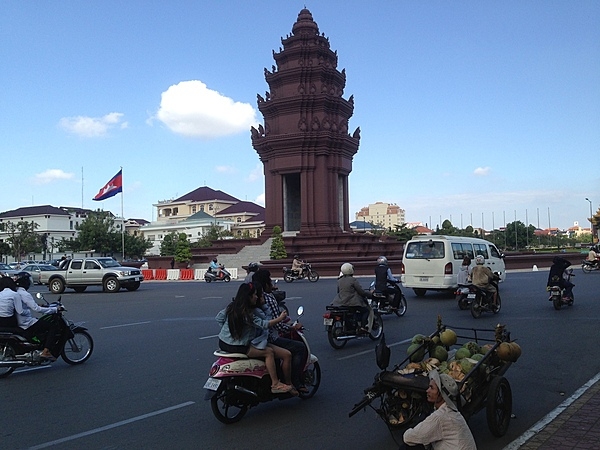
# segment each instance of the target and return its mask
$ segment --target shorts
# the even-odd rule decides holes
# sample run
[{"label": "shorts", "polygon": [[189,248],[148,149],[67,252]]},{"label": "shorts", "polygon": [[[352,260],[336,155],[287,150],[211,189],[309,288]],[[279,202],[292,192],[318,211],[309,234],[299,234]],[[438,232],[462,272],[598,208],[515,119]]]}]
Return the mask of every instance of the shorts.
[{"label": "shorts", "polygon": [[219,348],[223,351],[230,353],[241,353],[246,355],[248,353],[249,349],[249,345],[232,345],[228,344],[220,339],[219,340]]}]

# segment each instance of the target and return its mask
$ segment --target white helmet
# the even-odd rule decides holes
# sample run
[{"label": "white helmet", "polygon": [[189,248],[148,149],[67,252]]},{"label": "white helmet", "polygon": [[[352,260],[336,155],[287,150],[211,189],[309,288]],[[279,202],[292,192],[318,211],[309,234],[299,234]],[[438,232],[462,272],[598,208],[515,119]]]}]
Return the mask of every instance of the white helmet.
[{"label": "white helmet", "polygon": [[485,263],[485,259],[484,256],[480,255],[479,254],[476,258],[476,264],[479,265],[483,265]]},{"label": "white helmet", "polygon": [[381,264],[386,265],[388,264],[388,261],[386,257],[384,256],[379,256],[377,259],[377,264]]},{"label": "white helmet", "polygon": [[354,271],[353,265],[349,263],[344,263],[341,267],[341,275],[353,275]]}]

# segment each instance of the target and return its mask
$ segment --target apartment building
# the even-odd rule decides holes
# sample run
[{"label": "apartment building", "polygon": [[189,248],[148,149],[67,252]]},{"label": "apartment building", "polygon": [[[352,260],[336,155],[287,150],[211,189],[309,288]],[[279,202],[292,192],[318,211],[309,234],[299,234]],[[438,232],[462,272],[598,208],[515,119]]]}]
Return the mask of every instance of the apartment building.
[{"label": "apartment building", "polygon": [[401,209],[398,205],[391,203],[377,202],[365,207],[361,208],[361,210],[355,214],[356,221],[360,221],[367,222],[382,228],[394,230],[396,225],[401,226],[405,221],[405,210]]}]

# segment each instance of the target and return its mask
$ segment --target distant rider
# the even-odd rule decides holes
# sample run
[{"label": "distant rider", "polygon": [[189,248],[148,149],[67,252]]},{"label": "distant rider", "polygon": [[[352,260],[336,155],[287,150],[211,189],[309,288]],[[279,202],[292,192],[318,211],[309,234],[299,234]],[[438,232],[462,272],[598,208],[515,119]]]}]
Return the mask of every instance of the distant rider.
[{"label": "distant rider", "polygon": [[296,254],[294,257],[291,268],[292,272],[297,276],[301,273],[304,263],[305,262],[300,259],[300,255]]},{"label": "distant rider", "polygon": [[565,290],[563,298],[572,299],[573,295],[572,291],[574,284],[568,280],[569,276],[565,272],[568,267],[571,266],[571,262],[559,256],[555,256],[553,259],[553,263],[550,269],[547,284],[548,287],[553,286],[559,286],[560,288]]},{"label": "distant rider", "polygon": [[218,264],[218,261],[216,257],[214,257],[209,266],[209,268],[216,276],[220,278],[221,276],[221,266],[222,265]]},{"label": "distant rider", "polygon": [[600,253],[597,245],[592,245],[594,246],[590,247],[587,259],[589,261],[595,266],[599,265]]},{"label": "distant rider", "polygon": [[259,263],[255,262],[251,262],[247,267],[247,274],[244,280],[244,283],[248,283],[252,282],[253,275],[259,270]]},{"label": "distant rider", "polygon": [[493,298],[493,305],[497,308],[497,289],[495,283],[496,277],[489,267],[485,266],[485,257],[479,254],[476,258],[476,266],[472,270],[471,276],[472,278],[472,284],[485,291],[492,294]]},{"label": "distant rider", "polygon": [[375,291],[387,295],[385,296],[393,295],[393,299],[391,304],[392,308],[398,308],[401,300],[401,292],[397,285],[399,281],[398,279],[394,277],[388,265],[388,259],[384,256],[379,256],[377,260],[377,265],[375,269]]}]

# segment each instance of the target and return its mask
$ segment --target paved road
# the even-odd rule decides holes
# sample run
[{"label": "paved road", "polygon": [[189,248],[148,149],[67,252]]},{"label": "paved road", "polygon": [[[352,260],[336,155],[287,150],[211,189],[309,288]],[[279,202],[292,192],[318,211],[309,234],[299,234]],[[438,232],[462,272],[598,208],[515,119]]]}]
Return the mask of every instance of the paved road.
[{"label": "paved road", "polygon": [[[0,448],[120,449],[275,448],[393,449],[398,447],[383,423],[371,410],[348,419],[348,412],[377,372],[371,340],[351,341],[342,351],[329,348],[322,324],[322,312],[335,293],[335,280],[322,279],[316,284],[303,281],[279,285],[287,291],[290,310],[303,303],[306,311],[305,322],[313,353],[319,357],[323,373],[322,387],[314,398],[303,402],[297,399],[258,405],[238,424],[226,426],[215,420],[201,390],[212,362],[218,328],[213,318],[235,293],[238,283],[166,282],[144,283],[139,291],[107,294],[91,289],[84,294],[67,293],[62,296],[71,320],[85,320],[97,344],[92,358],[82,366],[71,367],[60,361],[48,368],[17,372],[0,382]],[[523,348],[523,356],[506,374],[512,386],[515,418],[504,438],[494,438],[488,430],[484,410],[469,420],[479,448],[496,450],[511,442],[600,371],[600,349],[596,342],[600,305],[595,294],[600,274],[585,275],[577,271],[574,307],[555,312],[545,296],[545,272],[513,273],[502,286],[503,309],[499,315],[485,315],[475,321],[468,311],[459,311],[452,298],[434,292],[419,300],[408,290],[409,310],[404,318],[386,317],[384,329],[388,343],[392,345],[392,362],[404,358],[407,340],[417,333],[427,334],[434,330],[437,313],[449,324],[492,329],[497,322],[505,323]],[[365,287],[370,280],[360,279]]]}]

